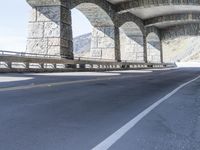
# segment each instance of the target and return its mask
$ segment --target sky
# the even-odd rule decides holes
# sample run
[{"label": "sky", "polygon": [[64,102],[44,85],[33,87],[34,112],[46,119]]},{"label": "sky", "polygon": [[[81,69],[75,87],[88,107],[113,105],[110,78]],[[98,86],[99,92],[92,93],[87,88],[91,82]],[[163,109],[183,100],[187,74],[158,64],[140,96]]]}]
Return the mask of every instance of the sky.
[{"label": "sky", "polygon": [[[0,16],[1,20],[0,27],[0,50],[17,51],[25,51],[26,47],[26,42],[28,30],[27,28],[28,24],[28,19],[31,11],[31,7],[27,4],[25,0],[13,0],[12,3],[9,1],[3,1],[1,2],[0,11]],[[92,28],[91,24],[89,22],[81,12],[73,8],[72,13],[72,20],[73,36],[75,37],[82,34],[91,32]]]}]

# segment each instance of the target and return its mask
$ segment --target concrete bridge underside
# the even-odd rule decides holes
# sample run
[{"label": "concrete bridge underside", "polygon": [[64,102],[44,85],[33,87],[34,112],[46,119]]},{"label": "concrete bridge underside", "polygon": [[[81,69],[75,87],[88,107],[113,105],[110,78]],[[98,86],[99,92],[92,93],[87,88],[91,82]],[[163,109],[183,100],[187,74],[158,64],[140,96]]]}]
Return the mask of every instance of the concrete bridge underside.
[{"label": "concrete bridge underside", "polygon": [[54,55],[59,55],[64,58],[73,59],[73,43],[72,32],[71,9],[76,8],[82,12],[88,19],[94,28],[93,27],[90,57],[92,58],[116,61],[154,62],[163,62],[163,58],[162,41],[180,36],[189,35],[199,35],[200,23],[200,1],[161,0],[152,0],[150,1],[144,0],[70,0],[26,0],[33,8],[29,23],[29,33],[27,45],[27,51],[30,52]]}]

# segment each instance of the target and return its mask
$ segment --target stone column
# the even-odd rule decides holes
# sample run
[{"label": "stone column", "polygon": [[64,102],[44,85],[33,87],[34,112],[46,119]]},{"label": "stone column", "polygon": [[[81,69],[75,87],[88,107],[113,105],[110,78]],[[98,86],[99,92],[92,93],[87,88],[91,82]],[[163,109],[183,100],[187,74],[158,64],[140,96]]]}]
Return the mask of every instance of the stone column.
[{"label": "stone column", "polygon": [[144,62],[147,63],[148,63],[147,52],[147,40],[146,36],[143,36],[143,42],[144,56]]},{"label": "stone column", "polygon": [[121,61],[121,57],[120,44],[120,31],[118,27],[115,27],[115,33],[114,31],[115,35],[115,60],[119,62]]},{"label": "stone column", "polygon": [[120,51],[119,30],[117,27],[111,26],[101,26],[99,27],[95,27],[93,28],[91,46],[91,56],[92,58],[103,59],[114,61],[120,61]]},{"label": "stone column", "polygon": [[6,62],[7,66],[7,68],[12,69],[12,62]]},{"label": "stone column", "polygon": [[73,59],[73,53],[72,34],[71,19],[70,2],[60,2],[60,0],[50,0],[46,1],[42,0],[27,0],[27,1],[32,7],[32,13],[29,22],[29,27],[28,25],[29,30],[27,44],[27,48],[26,52],[51,55],[56,55],[60,57],[68,58],[69,59]]},{"label": "stone column", "polygon": [[161,63],[164,63],[163,56],[163,50],[162,39],[160,42],[160,59]]}]

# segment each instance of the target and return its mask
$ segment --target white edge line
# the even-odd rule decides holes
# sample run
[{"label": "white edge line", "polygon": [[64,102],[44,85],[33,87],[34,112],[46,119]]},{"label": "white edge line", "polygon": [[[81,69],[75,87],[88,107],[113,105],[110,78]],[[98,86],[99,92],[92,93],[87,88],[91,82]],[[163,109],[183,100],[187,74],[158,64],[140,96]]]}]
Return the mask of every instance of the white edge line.
[{"label": "white edge line", "polygon": [[99,144],[93,148],[91,149],[94,150],[106,150],[108,149],[115,143],[123,136],[132,128],[141,120],[155,108],[163,102],[172,96],[181,89],[187,85],[195,81],[200,78],[200,74],[199,76],[181,85],[168,94],[162,98],[160,99],[156,102],[143,111],[134,118],[119,129]]}]

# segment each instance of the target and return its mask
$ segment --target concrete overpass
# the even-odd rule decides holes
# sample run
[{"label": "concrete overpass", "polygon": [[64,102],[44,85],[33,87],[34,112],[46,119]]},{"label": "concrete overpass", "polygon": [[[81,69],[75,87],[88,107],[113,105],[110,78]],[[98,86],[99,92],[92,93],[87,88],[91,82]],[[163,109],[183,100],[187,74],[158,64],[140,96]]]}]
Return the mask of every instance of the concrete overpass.
[{"label": "concrete overpass", "polygon": [[82,12],[88,19],[94,28],[92,34],[91,54],[90,55],[91,58],[110,59],[117,61],[127,60],[137,62],[163,62],[162,41],[168,39],[185,35],[199,35],[199,23],[200,3],[199,1],[169,0],[153,0],[149,1],[145,0],[85,0],[26,0],[33,8],[31,17],[29,23],[29,35],[27,45],[27,51],[30,52],[64,56],[69,59],[73,59],[73,43],[72,34],[71,9],[76,8]]}]

